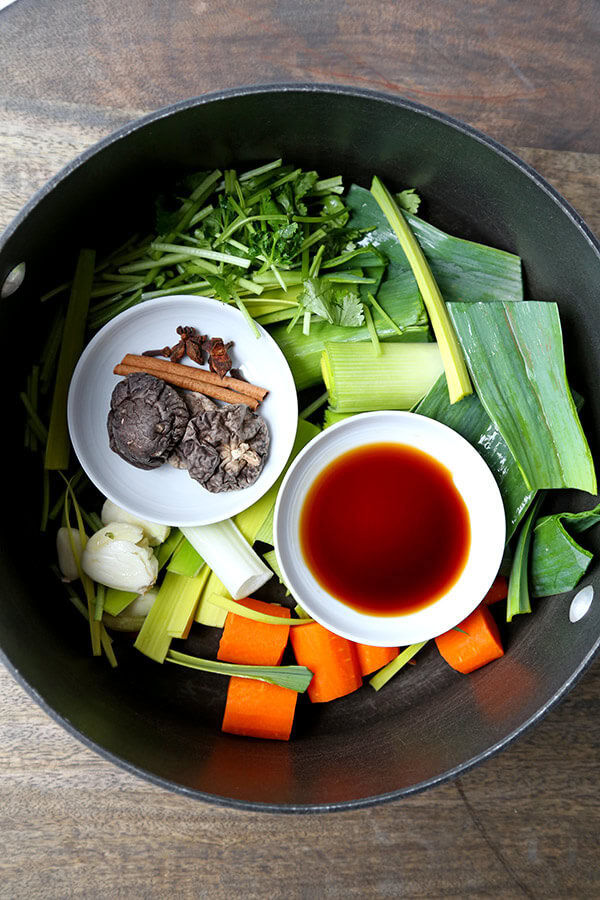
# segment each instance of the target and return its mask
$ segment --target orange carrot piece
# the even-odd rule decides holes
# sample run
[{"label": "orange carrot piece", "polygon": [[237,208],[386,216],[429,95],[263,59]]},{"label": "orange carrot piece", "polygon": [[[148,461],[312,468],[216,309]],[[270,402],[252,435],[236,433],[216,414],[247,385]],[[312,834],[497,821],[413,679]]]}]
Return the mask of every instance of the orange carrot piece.
[{"label": "orange carrot piece", "polygon": [[396,658],[399,654],[399,647],[380,647],[357,643],[355,644],[362,676],[366,676],[378,670]]},{"label": "orange carrot piece", "polygon": [[508,591],[508,582],[505,576],[498,574],[482,602],[487,606],[491,605],[502,600],[506,599]]},{"label": "orange carrot piece", "polygon": [[307,691],[311,702],[326,702],[346,695],[358,689],[362,684],[362,677],[356,648],[354,643],[329,631],[316,622],[291,629],[290,638],[297,662],[313,671],[313,677]]},{"label": "orange carrot piece", "polygon": [[436,644],[441,655],[450,666],[463,674],[467,674],[502,656],[504,653],[497,624],[487,606],[481,605],[457,627],[462,630],[453,629],[435,638]]},{"label": "orange carrot piece", "polygon": [[[245,678],[231,677],[229,684],[222,727],[223,731],[232,734],[269,739],[288,740],[291,732],[297,699],[297,692],[283,687]],[[280,626],[265,626],[271,628]]]},{"label": "orange carrot piece", "polygon": [[[266,624],[229,612],[227,616],[216,659],[228,662],[252,665],[279,665],[288,641],[290,626],[285,624],[279,625]],[[257,611],[290,619],[290,609],[251,598],[245,598],[239,603]]]}]

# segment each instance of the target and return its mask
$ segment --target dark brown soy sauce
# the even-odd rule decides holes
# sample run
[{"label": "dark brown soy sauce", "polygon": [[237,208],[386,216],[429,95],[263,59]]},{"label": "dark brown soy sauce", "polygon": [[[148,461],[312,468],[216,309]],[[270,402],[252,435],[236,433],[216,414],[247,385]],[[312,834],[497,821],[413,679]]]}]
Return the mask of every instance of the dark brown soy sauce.
[{"label": "dark brown soy sauce", "polygon": [[468,511],[449,470],[431,456],[410,446],[396,443],[380,443],[363,446],[348,452],[329,464],[311,485],[300,515],[300,543],[305,561],[318,583],[331,595],[358,611],[372,615],[388,616],[411,613],[427,606],[442,596],[456,583],[466,565],[470,544],[470,523]]}]

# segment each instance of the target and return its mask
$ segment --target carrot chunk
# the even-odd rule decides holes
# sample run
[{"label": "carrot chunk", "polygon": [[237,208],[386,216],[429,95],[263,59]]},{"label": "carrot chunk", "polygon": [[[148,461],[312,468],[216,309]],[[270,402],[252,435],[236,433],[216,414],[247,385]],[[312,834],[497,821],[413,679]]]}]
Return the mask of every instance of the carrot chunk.
[{"label": "carrot chunk", "polygon": [[[227,733],[259,738],[289,740],[292,727],[297,698],[297,692],[286,688],[255,680],[231,676],[229,684],[222,726],[222,730]],[[280,626],[265,626],[271,628]]]},{"label": "carrot chunk", "polygon": [[358,689],[362,683],[362,678],[358,656],[354,643],[329,631],[319,624],[315,622],[291,629],[290,639],[298,665],[304,665],[313,672],[313,677],[307,691],[311,702],[326,702],[346,695]]},{"label": "carrot chunk", "polygon": [[361,672],[364,677],[378,670],[389,663],[399,655],[399,647],[381,647],[355,643]]},{"label": "carrot chunk", "polygon": [[501,575],[497,575],[488,592],[482,602],[487,606],[491,605],[502,600],[506,599],[508,591],[508,582],[505,576]]},{"label": "carrot chunk", "polygon": [[[227,616],[217,655],[217,659],[228,662],[252,665],[279,665],[288,641],[290,626],[285,624],[275,625],[261,623],[230,612]],[[251,598],[246,598],[238,602],[257,611],[290,619],[290,609]]]},{"label": "carrot chunk", "polygon": [[450,630],[434,639],[441,655],[450,666],[461,673],[467,674],[502,656],[504,653],[497,624],[487,606],[481,605],[455,629]]}]

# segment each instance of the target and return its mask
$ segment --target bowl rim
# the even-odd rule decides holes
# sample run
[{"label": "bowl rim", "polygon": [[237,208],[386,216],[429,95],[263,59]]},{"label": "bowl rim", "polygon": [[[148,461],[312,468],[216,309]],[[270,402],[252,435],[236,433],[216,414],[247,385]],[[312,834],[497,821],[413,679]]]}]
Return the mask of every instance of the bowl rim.
[{"label": "bowl rim", "polygon": [[[341,94],[407,109],[445,124],[492,150],[527,177],[552,200],[584,238],[600,261],[600,242],[573,206],[542,176],[530,165],[494,138],[448,114],[390,92],[328,82],[300,82],[258,83],[213,91],[163,106],[119,127],[77,155],[37,190],[11,221],[0,235],[0,261],[16,231],[46,196],[91,158],[130,134],[162,119],[191,108],[243,96],[277,93],[318,93]],[[314,813],[348,811],[370,807],[412,795],[446,782],[465,773],[505,749],[543,719],[574,686],[600,652],[600,634],[595,643],[570,676],[536,712],[492,746],[446,771],[410,786],[376,795],[329,803],[284,804],[241,800],[213,794],[179,784],[133,764],[95,742],[49,705],[41,694],[23,676],[18,667],[0,646],[0,659],[29,696],[53,719],[87,747],[126,771],[162,788],[218,806],[254,812],[295,813]],[[20,260],[16,259],[0,270],[1,282]]]}]

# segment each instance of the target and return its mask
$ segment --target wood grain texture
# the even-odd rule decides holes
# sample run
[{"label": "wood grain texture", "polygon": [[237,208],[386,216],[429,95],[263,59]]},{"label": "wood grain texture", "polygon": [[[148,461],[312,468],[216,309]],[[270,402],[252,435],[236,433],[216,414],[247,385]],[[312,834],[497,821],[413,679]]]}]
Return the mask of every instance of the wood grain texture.
[{"label": "wood grain texture", "polygon": [[151,109],[211,90],[245,84],[302,80],[344,82],[399,94],[457,116],[510,144],[595,152],[600,151],[600,96],[597,89],[600,72],[600,5],[594,0],[536,0],[524,4],[505,0],[433,0],[427,4],[417,0],[321,0],[317,3],[294,0],[168,0],[129,0],[124,4],[105,0],[55,0],[51,3],[20,0],[0,13],[0,93],[22,101],[55,100],[114,109],[140,108]]},{"label": "wood grain texture", "polygon": [[[38,708],[4,668],[0,672],[0,899],[59,900],[63,898],[233,898],[299,900],[350,898],[597,898],[600,894],[597,836],[600,824],[600,663],[596,663],[561,705],[534,730],[498,756],[450,784],[398,802],[360,811],[329,815],[281,816],[230,811],[169,793],[120,770],[80,744]],[[394,91],[461,117],[512,147],[556,186],[599,234],[600,228],[600,122],[597,85],[600,8],[596,2],[441,2],[301,3],[282,0],[212,3],[201,0],[127,3],[19,0],[0,14],[0,228],[5,226],[36,189],[81,151],[117,127],[160,105],[209,90],[256,81],[331,80]]]}]

